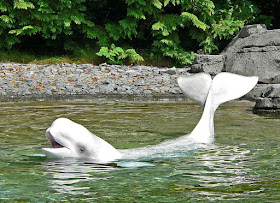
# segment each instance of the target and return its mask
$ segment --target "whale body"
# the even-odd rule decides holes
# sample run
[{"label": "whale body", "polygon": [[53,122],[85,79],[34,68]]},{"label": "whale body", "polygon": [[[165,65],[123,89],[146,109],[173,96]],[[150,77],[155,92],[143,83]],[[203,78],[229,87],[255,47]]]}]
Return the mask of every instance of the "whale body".
[{"label": "whale body", "polygon": [[133,149],[117,150],[110,144],[92,133],[83,126],[72,121],[66,118],[59,118],[54,121],[51,126],[47,129],[45,134],[51,143],[51,147],[42,149],[47,157],[56,158],[72,157],[75,158],[88,158],[98,163],[106,163],[121,159],[126,159],[146,157],[154,155],[158,153],[172,153],[172,150],[182,149],[186,146],[196,147],[202,144],[209,144],[214,142],[214,115],[216,110],[222,103],[242,97],[250,91],[257,83],[259,77],[253,76],[249,77],[228,73],[221,73],[217,75],[212,79],[210,75],[205,73],[199,73],[188,76],[182,76],[177,79],[178,84],[183,93],[188,97],[198,102],[204,109],[200,120],[194,129],[190,134],[171,140],[165,141],[157,145]]}]

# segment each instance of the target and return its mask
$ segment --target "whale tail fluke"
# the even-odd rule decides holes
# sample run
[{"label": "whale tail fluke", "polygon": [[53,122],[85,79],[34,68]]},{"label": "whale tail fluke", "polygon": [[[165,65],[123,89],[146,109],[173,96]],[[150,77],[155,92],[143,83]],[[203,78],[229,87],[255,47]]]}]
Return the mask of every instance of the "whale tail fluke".
[{"label": "whale tail fluke", "polygon": [[254,76],[248,77],[230,73],[222,72],[224,73],[217,74],[212,81],[210,75],[204,73],[196,74],[197,75],[179,77],[178,82],[179,86],[185,95],[194,100],[200,103],[204,108],[202,116],[200,120],[192,132],[189,137],[193,139],[195,142],[206,143],[211,143],[214,139],[214,116],[215,112],[219,105],[228,101],[236,99],[241,97],[248,93],[258,82],[258,77]]},{"label": "whale tail fluke", "polygon": [[214,78],[211,85],[212,105],[214,109],[218,108],[219,105],[228,101],[240,98],[241,97],[248,93],[250,90],[254,88],[258,81],[258,77],[256,76],[243,76],[231,73],[223,72],[214,77]]},{"label": "whale tail fluke", "polygon": [[180,88],[184,94],[184,95],[193,100],[197,102],[203,107],[205,104],[208,94],[212,81],[211,77],[209,74],[203,73],[200,73],[196,74],[188,76],[182,76],[178,77],[177,81]]},{"label": "whale tail fluke", "polygon": [[258,78],[257,76],[250,76],[252,77],[243,76],[231,73],[223,72],[214,77],[213,81],[210,75],[205,73],[200,73],[188,76],[182,76],[178,77],[177,81],[180,88],[184,94],[189,98],[193,100],[198,102],[201,106],[205,106],[206,101],[211,87],[212,94],[215,98],[215,103],[217,107],[221,104],[225,102],[239,98],[246,94],[257,84]]}]

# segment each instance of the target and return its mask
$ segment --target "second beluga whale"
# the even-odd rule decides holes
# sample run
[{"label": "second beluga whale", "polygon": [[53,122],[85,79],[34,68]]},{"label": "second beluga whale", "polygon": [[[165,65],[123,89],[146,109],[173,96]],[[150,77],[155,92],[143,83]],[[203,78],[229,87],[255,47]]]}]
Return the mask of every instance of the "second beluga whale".
[{"label": "second beluga whale", "polygon": [[157,145],[131,149],[116,149],[109,143],[88,131],[85,127],[66,118],[57,118],[46,131],[46,135],[53,147],[42,149],[47,156],[53,158],[62,158],[67,157],[91,159],[95,163],[106,163],[122,159],[136,159],[148,157],[155,157],[159,154],[169,156],[176,152],[190,150],[199,146],[212,143],[214,140],[214,114],[219,105],[225,102],[239,98],[249,92],[257,83],[259,77],[253,76],[249,77],[228,73],[221,73],[217,75],[212,79],[210,75],[205,73],[200,73],[190,76],[180,76],[177,81],[180,88],[186,96],[198,102],[204,109],[200,120],[194,129],[190,134],[174,139],[165,141]]}]

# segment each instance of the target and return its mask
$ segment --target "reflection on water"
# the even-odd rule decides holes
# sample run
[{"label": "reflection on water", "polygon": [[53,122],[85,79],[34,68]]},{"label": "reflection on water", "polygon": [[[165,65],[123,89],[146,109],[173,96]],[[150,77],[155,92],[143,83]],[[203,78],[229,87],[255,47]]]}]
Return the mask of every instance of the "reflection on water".
[{"label": "reflection on water", "polygon": [[[72,103],[68,102],[54,103],[3,103],[1,107],[0,124],[0,200],[31,202],[50,202],[69,201],[78,202],[84,200],[88,202],[157,202],[232,201],[237,200],[245,202],[277,202],[280,198],[280,159],[279,146],[280,138],[278,134],[279,118],[264,117],[252,114],[251,109],[254,104],[247,102],[233,102],[223,106],[217,111],[215,120],[216,126],[216,140],[214,145],[195,146],[189,143],[180,142],[180,137],[190,132],[198,121],[201,114],[200,108],[192,103],[178,102],[112,102]],[[109,142],[117,148],[123,148],[124,153],[129,152],[131,156],[124,160],[106,165],[94,164],[90,160],[70,159],[49,159],[42,155],[41,148],[50,145],[44,135],[44,131],[56,117],[67,117],[86,126],[89,130]],[[135,147],[135,151],[127,150]],[[162,141],[166,143],[159,145]],[[137,157],[138,153],[142,155]]]},{"label": "reflection on water", "polygon": [[[204,188],[229,187],[241,184],[252,184],[258,180],[257,176],[249,174],[253,171],[246,167],[245,161],[249,158],[249,150],[240,149],[238,146],[221,148],[213,145],[192,158],[194,159],[190,165],[186,166],[186,164],[175,166],[174,171],[176,171],[177,177],[179,173],[182,177],[187,178],[191,181],[199,182],[199,186],[193,185],[190,187],[194,192],[197,188],[197,194],[205,196],[210,200],[221,200],[226,198],[215,191],[204,191],[200,189]],[[88,185],[89,184],[78,184],[85,182],[90,182],[91,185],[94,182],[104,182],[108,181],[112,178],[111,173],[114,171],[133,169],[140,167],[147,167],[152,165],[146,165],[142,162],[121,161],[120,164],[116,163],[111,165],[102,165],[80,160],[67,159],[65,160],[56,160],[44,162],[42,163],[47,170],[46,174],[50,175],[51,179],[48,180],[50,187],[60,193],[91,196],[96,195],[96,192],[92,191]],[[127,179],[123,179],[119,184],[126,184]],[[159,162],[152,166],[160,167],[162,163]],[[183,185],[177,184],[177,186],[186,187]],[[235,200],[239,196],[235,194]],[[253,193],[258,191],[249,191]],[[103,174],[101,178],[99,174]]]},{"label": "reflection on water", "polygon": [[[237,186],[241,184],[247,184],[249,185],[255,183],[257,180],[257,176],[251,175],[252,171],[251,169],[247,167],[245,162],[248,161],[250,151],[242,149],[236,146],[231,147],[217,148],[210,150],[210,153],[203,154],[196,156],[196,163],[200,163],[200,166],[196,167],[203,167],[203,170],[189,171],[188,173],[191,178],[196,178],[200,183],[198,188],[198,193],[206,197],[210,200],[222,200],[227,198],[230,196],[231,200],[240,199],[238,193],[230,194],[224,194],[212,189],[215,188],[220,188],[233,187]],[[201,191],[201,187],[207,189],[207,191]],[[242,197],[245,194],[241,194]]]},{"label": "reflection on water", "polygon": [[52,178],[48,180],[51,188],[60,193],[79,195],[84,195],[91,196],[95,194],[94,191],[87,191],[91,188],[88,186],[80,186],[79,187],[80,183],[104,180],[111,177],[103,178],[98,178],[91,174],[93,173],[102,173],[113,170],[117,170],[118,169],[107,165],[100,165],[88,162],[81,161],[68,159],[70,160],[60,160],[55,160],[42,163],[47,168],[46,174]]}]

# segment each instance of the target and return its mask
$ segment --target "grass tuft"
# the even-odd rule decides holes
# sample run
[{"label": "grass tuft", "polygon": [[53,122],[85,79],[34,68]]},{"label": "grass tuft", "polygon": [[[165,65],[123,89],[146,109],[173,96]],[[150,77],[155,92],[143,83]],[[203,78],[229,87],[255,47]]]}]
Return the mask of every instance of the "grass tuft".
[{"label": "grass tuft", "polygon": [[49,64],[70,63],[76,63],[74,64],[88,63],[99,64],[100,62],[97,57],[93,51],[81,50],[75,54],[63,55],[52,56],[40,55],[36,55],[32,53],[28,53],[16,50],[12,50],[6,51],[0,50],[0,62],[10,62],[21,63],[28,64],[26,63],[45,64]]}]

